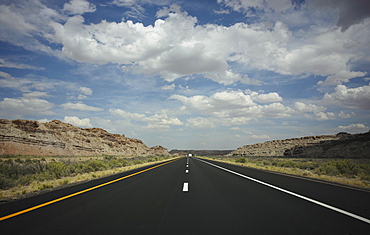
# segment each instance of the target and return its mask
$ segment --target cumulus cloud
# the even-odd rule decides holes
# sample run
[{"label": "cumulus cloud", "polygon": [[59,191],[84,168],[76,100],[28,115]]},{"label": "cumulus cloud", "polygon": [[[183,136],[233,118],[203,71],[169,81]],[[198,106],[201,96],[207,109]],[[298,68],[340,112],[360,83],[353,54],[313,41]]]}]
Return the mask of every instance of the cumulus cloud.
[{"label": "cumulus cloud", "polygon": [[345,119],[350,118],[356,115],[355,114],[354,112],[349,113],[345,113],[342,109],[338,115],[339,117]]},{"label": "cumulus cloud", "polygon": [[63,120],[65,122],[76,126],[85,127],[91,127],[92,125],[90,121],[90,118],[87,118],[81,119],[75,116],[65,116]]},{"label": "cumulus cloud", "polygon": [[216,73],[216,72],[211,73],[207,73],[206,72],[205,77],[210,79],[221,84],[228,85],[232,84],[239,81],[244,84],[253,85],[262,85],[262,82],[256,79],[249,78],[248,76],[244,74],[233,73],[231,69],[220,72]]},{"label": "cumulus cloud", "polygon": [[81,15],[82,14],[89,12],[93,12],[96,10],[96,6],[93,4],[85,0],[72,0],[68,3],[65,3],[63,9],[63,10],[72,15],[79,14]]},{"label": "cumulus cloud", "polygon": [[174,86],[176,85],[172,83],[171,85],[166,85],[161,88],[163,90],[174,90],[176,86]]},{"label": "cumulus cloud", "polygon": [[355,133],[359,133],[368,132],[370,128],[367,126],[361,123],[357,123],[355,124],[351,124],[347,126],[338,126],[335,130],[335,131],[344,132]]},{"label": "cumulus cloud", "polygon": [[173,95],[168,99],[175,99],[180,101],[188,108],[201,114],[221,118],[243,118],[243,120],[228,120],[234,122],[247,122],[251,117],[255,118],[264,117],[278,118],[285,117],[289,117],[292,112],[290,108],[273,101],[282,99],[278,94],[270,93],[265,96],[261,96],[257,93],[253,93],[255,99],[265,102],[275,102],[267,105],[259,105],[254,102],[252,96],[241,91],[224,91],[222,92],[218,92],[210,96],[205,96],[199,95],[188,97],[181,95]]},{"label": "cumulus cloud", "polygon": [[199,117],[195,118],[191,118],[187,119],[187,121],[186,126],[198,129],[205,129],[214,128],[217,126],[208,118]]},{"label": "cumulus cloud", "polygon": [[278,102],[283,101],[282,97],[277,93],[276,92],[272,92],[267,94],[259,94],[256,92],[252,92],[254,91],[247,90],[246,93],[249,93],[250,91],[250,95],[253,100],[258,102],[261,103],[267,103]]},{"label": "cumulus cloud", "polygon": [[[370,38],[370,33],[359,28],[350,33],[318,27],[317,32],[301,33],[296,37],[286,24],[276,20],[273,24],[254,24],[238,23],[228,27],[214,24],[199,25],[196,17],[191,16],[176,5],[160,9],[157,13],[158,19],[151,25],[145,25],[128,20],[120,22],[108,22],[104,20],[99,23],[86,25],[81,14],[95,11],[95,6],[84,0],[73,0],[64,4],[64,10],[74,16],[64,16],[39,2],[33,9],[32,13],[26,12],[19,6],[1,6],[4,17],[0,19],[5,27],[1,36],[4,40],[32,50],[43,50],[53,54],[57,53],[41,43],[33,34],[38,34],[55,43],[62,45],[63,49],[59,52],[64,56],[77,61],[98,64],[118,63],[125,66],[125,69],[132,72],[150,75],[158,75],[170,82],[180,77],[195,74],[201,74],[221,84],[228,85],[238,82],[260,86],[262,82],[247,75],[233,72],[230,68],[230,62],[235,62],[245,66],[246,70],[267,70],[286,75],[312,74],[330,77],[320,85],[338,85],[354,77],[365,76],[363,71],[352,71],[350,62],[363,58],[360,50],[366,50],[367,41],[362,38]],[[252,8],[266,12],[283,12],[294,7],[290,0],[279,1],[267,0],[246,1],[236,0],[219,0],[220,4],[238,11]],[[129,7],[146,3],[145,1],[131,1],[115,0],[112,4]],[[17,40],[11,39],[9,35],[24,35]],[[355,5],[363,6],[363,1],[357,0]],[[8,32],[9,29],[17,30],[17,34]],[[353,53],[354,46],[358,49],[358,53]],[[351,5],[347,10],[355,6],[345,3],[345,7]],[[365,28],[370,23],[364,20]],[[24,40],[26,36],[31,40]],[[354,35],[360,35],[361,39]]]},{"label": "cumulus cloud", "polygon": [[73,109],[83,111],[103,111],[103,109],[91,106],[85,104],[80,102],[76,103],[72,103],[68,102],[61,105],[64,109]]},{"label": "cumulus cloud", "polygon": [[327,93],[324,95],[323,102],[327,104],[335,105],[343,107],[359,109],[366,110],[370,110],[370,85],[366,85],[361,87],[353,88],[348,88],[344,85],[339,85],[335,87],[335,92],[331,93]]},{"label": "cumulus cloud", "polygon": [[145,114],[131,113],[121,109],[110,109],[109,112],[114,115],[118,116],[122,118],[137,120],[135,119],[140,120],[146,117],[146,115]]},{"label": "cumulus cloud", "polygon": [[4,100],[0,102],[0,111],[1,115],[12,118],[16,117],[21,118],[27,115],[35,116],[46,115],[53,115],[56,113],[52,109],[55,105],[45,100],[37,98],[31,95],[27,96],[19,98],[4,98]]},{"label": "cumulus cloud", "polygon": [[293,106],[294,109],[305,116],[310,119],[314,119],[320,121],[332,120],[335,119],[336,115],[332,112],[324,112],[328,109],[327,108],[323,106],[319,106],[312,104],[306,104],[302,102],[295,102]]},{"label": "cumulus cloud", "polygon": [[140,121],[145,122],[149,125],[143,128],[152,129],[167,129],[171,127],[169,126],[176,126],[183,125],[183,123],[176,117],[170,117],[166,114],[165,113],[161,114],[155,114],[151,116],[148,116],[144,114],[133,113],[120,109],[110,109],[109,112],[114,115],[128,120],[131,121]]},{"label": "cumulus cloud", "polygon": [[79,91],[85,95],[89,95],[88,96],[92,95],[92,91],[91,88],[83,87],[81,87],[80,86]]},{"label": "cumulus cloud", "polygon": [[201,113],[210,115],[215,116],[224,117],[228,117],[230,114],[230,110],[235,110],[250,107],[256,105],[249,96],[240,91],[232,91],[230,92],[226,91],[224,92],[218,92],[209,97],[200,95],[188,97],[181,95],[173,95],[168,99],[175,99],[179,100],[186,106]]},{"label": "cumulus cloud", "polygon": [[317,106],[313,104],[306,104],[302,102],[295,102],[294,105],[295,110],[297,110],[299,112],[305,112],[303,113],[310,112],[316,113],[318,112],[322,112],[326,110],[326,107],[321,106]]}]

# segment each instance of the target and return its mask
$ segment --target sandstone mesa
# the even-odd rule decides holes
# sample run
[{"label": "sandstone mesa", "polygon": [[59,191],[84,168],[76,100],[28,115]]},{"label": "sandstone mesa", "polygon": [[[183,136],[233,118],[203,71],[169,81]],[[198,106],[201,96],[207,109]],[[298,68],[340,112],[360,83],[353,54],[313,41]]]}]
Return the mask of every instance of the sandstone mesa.
[{"label": "sandstone mesa", "polygon": [[330,135],[310,136],[298,138],[268,141],[263,143],[259,143],[251,145],[246,145],[238,148],[229,154],[229,156],[268,157],[296,157],[300,158],[304,157],[309,158],[370,158],[370,131],[366,133],[357,134],[339,133],[335,135]]},{"label": "sandstone mesa", "polygon": [[123,135],[109,133],[105,130],[100,128],[81,128],[56,120],[44,123],[36,121],[24,120],[14,120],[0,119],[0,154],[19,155],[44,156],[100,156],[104,155],[121,156],[168,156],[169,154],[167,149],[161,146],[157,146],[149,148],[140,140],[132,138],[128,138]]}]

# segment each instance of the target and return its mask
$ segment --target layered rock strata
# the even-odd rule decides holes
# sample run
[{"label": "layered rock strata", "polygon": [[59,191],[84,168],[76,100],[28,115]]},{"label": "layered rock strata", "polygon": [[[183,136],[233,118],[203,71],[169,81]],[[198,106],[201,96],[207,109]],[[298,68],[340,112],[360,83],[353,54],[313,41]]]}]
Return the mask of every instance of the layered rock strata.
[{"label": "layered rock strata", "polygon": [[81,128],[56,120],[45,123],[41,123],[36,121],[22,120],[12,120],[0,119],[0,154],[21,155],[27,155],[50,156],[58,155],[63,156],[93,156],[110,155],[141,156],[168,156],[169,154],[166,148],[159,146],[149,148],[140,140],[126,137],[123,135],[109,133],[105,130],[100,128]]},{"label": "layered rock strata", "polygon": [[276,157],[298,157],[321,158],[370,158],[370,132],[367,133],[355,134],[340,133],[333,135],[309,136],[307,137],[268,141],[263,143],[259,143],[251,145],[246,145],[237,149],[229,154],[229,156],[252,156],[261,157],[265,156]]}]

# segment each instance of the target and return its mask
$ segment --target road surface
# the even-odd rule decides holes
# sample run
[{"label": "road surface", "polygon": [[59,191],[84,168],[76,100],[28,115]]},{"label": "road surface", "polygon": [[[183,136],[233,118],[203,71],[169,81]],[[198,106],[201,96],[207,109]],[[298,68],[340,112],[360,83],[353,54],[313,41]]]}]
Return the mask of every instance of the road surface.
[{"label": "road surface", "polygon": [[0,234],[6,234],[172,234],[304,234],[370,234],[370,193],[330,184],[272,173],[195,158],[183,158],[163,164],[158,164],[67,188],[6,204],[0,206]]}]

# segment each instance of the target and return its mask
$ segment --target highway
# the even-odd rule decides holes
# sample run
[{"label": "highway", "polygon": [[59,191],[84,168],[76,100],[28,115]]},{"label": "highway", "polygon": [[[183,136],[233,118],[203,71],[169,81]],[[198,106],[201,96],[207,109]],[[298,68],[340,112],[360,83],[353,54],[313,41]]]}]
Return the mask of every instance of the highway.
[{"label": "highway", "polygon": [[278,174],[196,158],[182,158],[162,164],[157,164],[47,193],[6,204],[0,205],[0,234],[172,234],[282,234],[370,234],[370,193],[337,185]]}]

